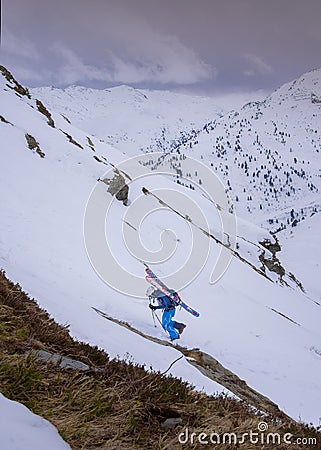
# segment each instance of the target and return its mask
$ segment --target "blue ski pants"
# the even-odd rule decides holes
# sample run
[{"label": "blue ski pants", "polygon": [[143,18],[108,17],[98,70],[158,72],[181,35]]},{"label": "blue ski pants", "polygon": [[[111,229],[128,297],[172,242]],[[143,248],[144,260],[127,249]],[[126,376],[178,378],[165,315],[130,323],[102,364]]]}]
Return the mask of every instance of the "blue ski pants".
[{"label": "blue ski pants", "polygon": [[177,338],[179,334],[177,330],[174,326],[175,322],[171,319],[174,317],[175,313],[175,309],[174,309],[166,311],[165,309],[162,316],[162,325],[165,331],[169,333],[171,339],[175,339]]}]

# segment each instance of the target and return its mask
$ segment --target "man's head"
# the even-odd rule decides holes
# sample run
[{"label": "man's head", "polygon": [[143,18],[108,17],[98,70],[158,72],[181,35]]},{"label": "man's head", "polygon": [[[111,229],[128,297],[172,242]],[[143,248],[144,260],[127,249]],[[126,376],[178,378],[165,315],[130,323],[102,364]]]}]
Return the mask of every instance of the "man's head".
[{"label": "man's head", "polygon": [[156,292],[153,286],[149,286],[147,289],[146,294],[147,297],[155,297]]}]

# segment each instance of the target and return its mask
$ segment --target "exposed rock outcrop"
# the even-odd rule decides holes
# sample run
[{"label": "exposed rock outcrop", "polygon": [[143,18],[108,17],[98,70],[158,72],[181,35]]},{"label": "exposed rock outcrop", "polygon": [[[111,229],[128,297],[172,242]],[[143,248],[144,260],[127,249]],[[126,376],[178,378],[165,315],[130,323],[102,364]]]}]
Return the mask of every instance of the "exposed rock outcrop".
[{"label": "exposed rock outcrop", "polygon": [[212,356],[204,352],[197,348],[189,349],[162,339],[148,335],[135,328],[127,322],[119,320],[110,316],[106,313],[93,307],[96,312],[103,317],[149,340],[158,344],[175,348],[186,357],[186,361],[192,365],[208,378],[220,384],[228,389],[242,400],[255,407],[259,410],[271,415],[276,418],[291,420],[284,412],[280,410],[278,406],[268,398],[247,385],[247,383],[221,364]]},{"label": "exposed rock outcrop", "polygon": [[91,368],[86,364],[80,361],[74,359],[68,358],[59,354],[42,350],[32,350],[28,352],[27,351],[27,355],[32,357],[38,360],[46,363],[50,363],[58,366],[63,369],[70,369],[78,371],[87,371]]},{"label": "exposed rock outcrop", "polygon": [[89,139],[91,138],[87,136],[88,145],[92,151],[95,151],[94,145],[91,139]]},{"label": "exposed rock outcrop", "polygon": [[120,173],[116,173],[112,179],[107,178],[99,181],[101,181],[108,185],[108,190],[107,190],[111,195],[115,195],[116,199],[123,202],[123,203],[126,207],[128,205],[128,201],[129,187],[126,183],[124,178]]},{"label": "exposed rock outcrop", "polygon": [[30,94],[28,89],[22,86],[21,84],[17,82],[13,76],[4,66],[0,65],[0,71],[2,74],[10,84],[7,84],[8,87],[12,89],[16,92],[21,95],[28,96],[26,97],[31,98]]},{"label": "exposed rock outcrop", "polygon": [[48,111],[41,101],[37,99],[36,102],[37,107],[39,112],[46,116],[48,120],[48,125],[54,128],[55,128],[55,125],[50,112]]},{"label": "exposed rock outcrop", "polygon": [[36,140],[33,136],[27,133],[26,132],[25,136],[28,146],[29,149],[31,150],[35,150],[36,153],[42,158],[46,157],[45,156],[45,154],[41,149],[38,142]]},{"label": "exposed rock outcrop", "polygon": [[76,141],[75,141],[71,135],[66,132],[62,130],[61,130],[66,136],[71,143],[80,148],[83,149],[83,146]]},{"label": "exposed rock outcrop", "polygon": [[259,255],[259,259],[262,264],[262,270],[265,271],[266,267],[270,271],[278,274],[281,282],[286,272],[284,268],[279,260],[276,255],[276,253],[281,251],[281,247],[279,243],[277,237],[273,236],[275,243],[271,242],[268,238],[259,243],[273,255],[268,257],[267,258],[265,250]]},{"label": "exposed rock outcrop", "polygon": [[7,120],[1,115],[0,116],[0,121],[4,123],[12,125],[12,123]]}]

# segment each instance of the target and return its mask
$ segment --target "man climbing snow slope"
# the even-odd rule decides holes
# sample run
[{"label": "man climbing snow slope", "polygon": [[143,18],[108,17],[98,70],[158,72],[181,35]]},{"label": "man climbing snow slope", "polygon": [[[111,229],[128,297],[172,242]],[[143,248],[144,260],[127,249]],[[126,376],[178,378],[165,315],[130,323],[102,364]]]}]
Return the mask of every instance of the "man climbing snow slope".
[{"label": "man climbing snow slope", "polygon": [[[150,301],[149,308],[153,311],[159,309],[163,309],[162,322],[162,326],[165,331],[167,331],[172,341],[180,338],[180,336],[187,325],[184,324],[173,320],[176,310],[176,305],[173,299],[168,296],[159,289],[157,289],[147,292]],[[174,290],[170,290],[170,292],[173,297],[177,296]],[[153,305],[154,304],[150,303],[155,301],[159,302],[157,306]]]}]

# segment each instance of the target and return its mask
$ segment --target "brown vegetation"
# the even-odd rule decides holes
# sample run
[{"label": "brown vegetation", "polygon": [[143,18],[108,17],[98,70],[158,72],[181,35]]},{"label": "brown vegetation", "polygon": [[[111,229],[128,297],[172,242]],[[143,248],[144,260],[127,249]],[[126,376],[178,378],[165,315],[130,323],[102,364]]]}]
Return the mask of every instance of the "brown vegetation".
[{"label": "brown vegetation", "polygon": [[[9,398],[23,403],[34,412],[50,420],[73,449],[160,449],[205,448],[202,444],[183,445],[178,442],[178,435],[188,427],[190,433],[215,432],[222,436],[226,431],[238,434],[255,430],[262,417],[254,412],[243,402],[222,396],[210,397],[196,392],[185,382],[153,372],[147,373],[143,367],[116,360],[110,360],[107,354],[98,348],[73,340],[68,333],[68,326],[59,325],[15,284],[7,279],[4,272],[0,272],[0,387],[3,394]],[[91,368],[86,372],[70,369],[64,369],[57,365],[36,360],[29,352],[33,349],[41,349],[69,357],[87,364]],[[319,434],[314,428],[291,421],[280,421],[272,417],[264,416],[270,432],[291,433],[296,436],[318,438]],[[252,444],[246,439],[244,444],[237,444],[240,449],[276,449],[275,445]],[[161,426],[167,418],[180,418],[178,426],[168,429]],[[224,450],[236,447],[226,442],[216,447]],[[289,445],[281,444],[277,449],[287,449]],[[308,448],[296,444],[293,448]]]}]

